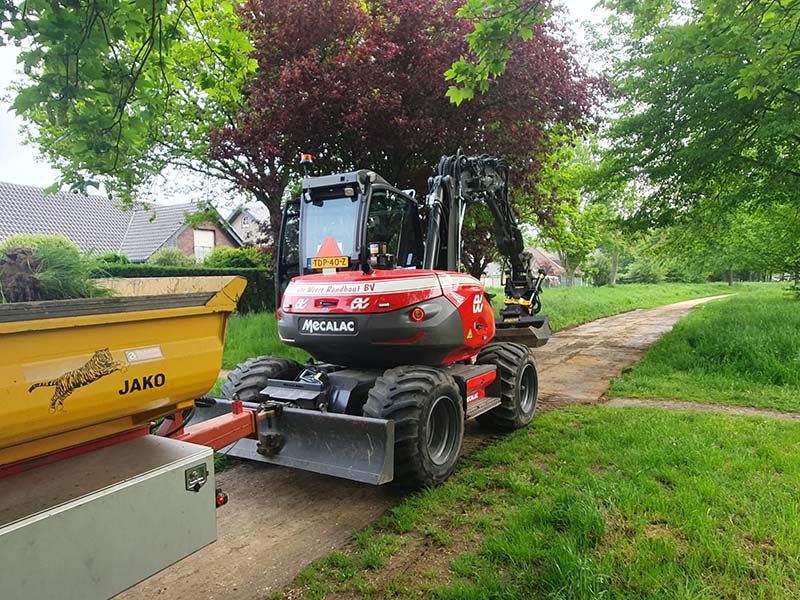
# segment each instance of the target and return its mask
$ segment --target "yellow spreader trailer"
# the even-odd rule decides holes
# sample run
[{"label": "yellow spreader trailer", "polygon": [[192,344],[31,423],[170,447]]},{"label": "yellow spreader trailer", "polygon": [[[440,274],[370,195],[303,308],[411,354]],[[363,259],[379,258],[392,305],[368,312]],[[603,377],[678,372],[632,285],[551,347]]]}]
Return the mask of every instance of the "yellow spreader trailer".
[{"label": "yellow spreader trailer", "polygon": [[[226,323],[247,283],[241,277],[207,277],[190,279],[160,278],[104,281],[114,295],[104,298],[0,305],[0,597],[4,600],[51,598],[86,600],[111,597],[216,539],[215,506],[220,502],[215,488],[212,451],[254,431],[255,415],[242,410],[199,425],[194,432],[180,428],[181,418],[216,382],[221,364]],[[147,435],[160,418],[180,435]]]}]

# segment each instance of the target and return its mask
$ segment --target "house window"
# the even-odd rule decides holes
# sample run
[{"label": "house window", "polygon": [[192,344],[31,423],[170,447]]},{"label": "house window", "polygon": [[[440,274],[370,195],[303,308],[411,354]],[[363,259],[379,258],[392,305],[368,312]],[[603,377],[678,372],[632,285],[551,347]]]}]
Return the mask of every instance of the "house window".
[{"label": "house window", "polygon": [[215,246],[215,230],[203,230],[199,229],[194,231],[194,255],[198,260],[202,260],[212,253]]}]

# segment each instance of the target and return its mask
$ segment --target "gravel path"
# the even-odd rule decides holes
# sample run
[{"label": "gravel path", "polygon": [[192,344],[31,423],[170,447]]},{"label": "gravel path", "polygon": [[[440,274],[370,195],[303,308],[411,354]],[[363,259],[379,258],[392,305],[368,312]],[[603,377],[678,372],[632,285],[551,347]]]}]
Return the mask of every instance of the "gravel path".
[{"label": "gravel path", "polygon": [[782,412],[773,410],[725,405],[683,401],[667,399],[612,398],[603,403],[607,407],[636,407],[657,408],[680,411],[712,412],[733,415],[772,418],[791,421],[800,421],[800,413],[788,412]]}]

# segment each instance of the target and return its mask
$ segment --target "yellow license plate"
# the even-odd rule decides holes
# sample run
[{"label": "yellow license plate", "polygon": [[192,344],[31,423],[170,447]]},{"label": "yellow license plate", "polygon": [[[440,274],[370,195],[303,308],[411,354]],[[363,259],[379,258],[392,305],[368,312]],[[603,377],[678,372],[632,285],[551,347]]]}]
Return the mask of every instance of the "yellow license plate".
[{"label": "yellow license plate", "polygon": [[349,267],[350,258],[346,256],[338,256],[334,257],[318,257],[310,258],[308,268],[314,269],[337,268],[345,268]]}]

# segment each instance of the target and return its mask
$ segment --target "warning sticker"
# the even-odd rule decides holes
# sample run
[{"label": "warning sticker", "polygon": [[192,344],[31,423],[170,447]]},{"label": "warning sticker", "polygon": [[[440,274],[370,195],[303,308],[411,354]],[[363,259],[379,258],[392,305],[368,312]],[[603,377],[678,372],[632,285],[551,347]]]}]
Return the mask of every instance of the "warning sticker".
[{"label": "warning sticker", "polygon": [[126,350],[125,355],[126,359],[129,364],[154,360],[158,360],[163,358],[163,354],[160,346],[153,346],[151,347],[141,348],[133,350]]}]

